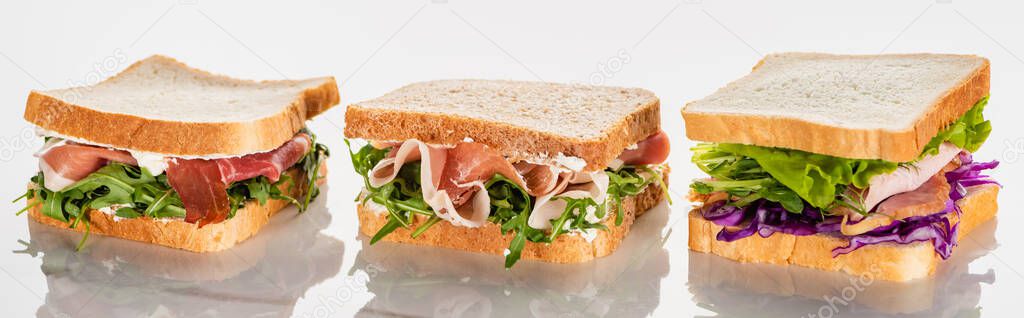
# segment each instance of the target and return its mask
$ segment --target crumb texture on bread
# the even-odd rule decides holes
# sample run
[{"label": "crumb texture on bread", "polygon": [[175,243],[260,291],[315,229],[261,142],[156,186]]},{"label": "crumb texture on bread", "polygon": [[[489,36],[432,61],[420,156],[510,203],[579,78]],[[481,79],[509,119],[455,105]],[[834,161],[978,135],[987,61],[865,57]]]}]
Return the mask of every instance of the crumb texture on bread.
[{"label": "crumb texture on bread", "polygon": [[839,55],[808,53],[783,53],[770,55],[761,60],[750,74],[725,86],[706,98],[687,104],[682,111],[688,137],[694,140],[748,144],[795,149],[847,158],[866,159],[882,159],[895,162],[907,162],[916,158],[928,142],[943,128],[956,120],[989,93],[990,64],[986,58],[969,55],[929,54]]},{"label": "crumb texture on bread", "polygon": [[171,58],[157,55],[135,63],[117,75],[92,86],[30,92],[23,118],[39,127],[58,134],[120,149],[143,151],[179,156],[239,155],[272,150],[288,140],[305,125],[305,121],[340,103],[337,85],[333,77],[327,77],[298,80],[257,81],[236,79],[192,68]]},{"label": "crumb texture on bread", "polygon": [[[834,248],[846,246],[848,241],[839,237],[824,235],[797,236],[778,232],[765,239],[756,235],[731,242],[717,241],[716,236],[723,227],[703,218],[697,208],[689,213],[689,248],[694,251],[714,254],[740,262],[795,265],[830,271],[839,271],[858,276],[865,275],[888,281],[906,281],[931,276],[942,259],[936,254],[930,241],[902,245],[887,243],[865,246],[853,252],[833,258],[831,252]],[[995,185],[982,185],[969,188],[969,194],[956,203],[963,211],[963,219],[957,220],[954,213],[951,221],[959,223],[958,240],[962,238],[979,225],[995,217],[997,209],[997,199],[999,187]]]},{"label": "crumb texture on bread", "polygon": [[[244,207],[238,210],[234,217],[219,223],[209,224],[200,228],[197,224],[176,220],[165,221],[144,217],[124,219],[93,209],[88,210],[89,218],[71,230],[83,233],[86,229],[85,221],[90,223],[90,233],[143,242],[196,252],[211,252],[224,250],[230,248],[254,235],[266,225],[272,216],[289,205],[290,201],[269,199],[265,205],[261,205],[254,201],[247,202]],[[69,224],[41,214],[41,206],[37,205],[29,210],[30,222],[36,222],[63,229],[69,229]],[[294,197],[299,197],[303,192],[303,186],[291,186],[292,182],[285,182],[278,186],[284,193],[288,193]],[[292,180],[302,180],[306,177],[297,169],[290,169],[287,173]]]},{"label": "crumb texture on bread", "polygon": [[345,134],[349,138],[396,141],[414,139],[436,144],[454,144],[469,138],[496,149],[504,155],[513,159],[524,159],[540,154],[574,156],[587,160],[587,170],[602,169],[627,147],[657,132],[660,128],[660,102],[652,92],[643,89],[534,82],[491,80],[442,80],[410,84],[378,98],[353,104],[347,108]]},{"label": "crumb texture on bread", "polygon": [[[616,250],[628,233],[636,218],[655,206],[664,199],[664,191],[654,182],[636,196],[623,199],[624,217],[621,225],[615,226],[616,209],[609,207],[608,213],[609,217],[602,223],[610,229],[606,231],[598,230],[595,238],[589,242],[579,235],[565,234],[558,236],[552,244],[528,242],[522,252],[521,259],[536,260],[557,263],[580,263],[609,255]],[[400,227],[381,239],[385,241],[439,247],[486,254],[503,255],[511,241],[513,233],[502,235],[499,225],[488,222],[481,227],[473,228],[458,226],[443,221],[437,223],[416,238],[411,238],[411,233],[428,219],[417,214],[415,221],[407,228]],[[373,237],[387,222],[387,212],[382,213],[369,202],[357,206],[360,232],[367,237]],[[662,179],[667,183],[669,171],[666,166]]]}]

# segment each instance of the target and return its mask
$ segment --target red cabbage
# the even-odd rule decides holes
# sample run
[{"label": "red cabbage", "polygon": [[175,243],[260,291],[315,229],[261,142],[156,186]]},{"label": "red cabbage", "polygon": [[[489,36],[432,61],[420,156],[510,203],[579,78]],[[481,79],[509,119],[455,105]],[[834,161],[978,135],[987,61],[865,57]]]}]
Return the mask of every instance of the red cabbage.
[{"label": "red cabbage", "polygon": [[[958,224],[951,224],[948,217],[949,213],[961,213],[955,202],[965,196],[967,187],[985,184],[999,184],[981,172],[998,166],[998,161],[975,163],[970,153],[963,151],[960,155],[961,166],[945,175],[952,188],[945,209],[929,215],[910,217],[856,236],[844,236],[849,239],[849,245],[834,249],[833,257],[852,252],[864,246],[882,243],[908,244],[923,241],[931,241],[937,254],[944,259],[949,257],[956,242]],[[825,216],[816,208],[807,205],[802,213],[787,212],[779,203],[761,199],[742,207],[733,206],[723,201],[712,203],[700,210],[704,218],[720,226],[731,227],[746,225],[737,230],[723,228],[717,235],[716,239],[720,241],[731,242],[757,234],[766,238],[778,232],[800,236],[824,233],[840,236],[841,216]]]}]

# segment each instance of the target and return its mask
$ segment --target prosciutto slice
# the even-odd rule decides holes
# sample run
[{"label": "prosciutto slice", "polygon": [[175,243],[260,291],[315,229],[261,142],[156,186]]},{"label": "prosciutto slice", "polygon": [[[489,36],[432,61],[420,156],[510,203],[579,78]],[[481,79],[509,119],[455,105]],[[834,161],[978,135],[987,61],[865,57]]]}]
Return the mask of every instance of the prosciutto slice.
[{"label": "prosciutto slice", "polygon": [[311,147],[311,140],[307,134],[299,134],[273,151],[237,157],[213,159],[185,159],[177,158],[171,159],[166,172],[170,184],[179,195],[186,210],[185,222],[197,223],[200,227],[225,220],[230,210],[230,203],[227,196],[227,188],[231,183],[261,176],[267,177],[271,182],[276,182],[284,170],[296,164]]},{"label": "prosciutto slice", "polygon": [[[558,198],[563,197],[577,199],[590,198],[599,204],[606,200],[609,183],[609,176],[603,171],[596,171],[589,173],[566,173],[560,176],[560,182],[555,190],[543,196],[538,197],[533,210],[528,220],[528,226],[543,230],[552,229],[551,220],[557,218],[564,212],[568,202]],[[584,211],[588,222],[597,222],[601,220],[594,215],[595,211]]]},{"label": "prosciutto slice", "polygon": [[444,147],[429,145],[417,140],[410,140],[393,147],[387,158],[381,160],[369,174],[370,186],[378,187],[392,181],[406,163],[421,161],[420,177],[422,192],[425,201],[435,212],[438,216],[457,225],[475,227],[483,225],[490,213],[490,201],[484,183],[489,180],[496,174],[500,174],[524,189],[532,196],[542,196],[556,189],[559,174],[557,167],[522,162],[514,165],[510,163],[499,154],[478,143],[461,143],[453,147]]},{"label": "prosciutto slice", "polygon": [[224,181],[220,168],[216,160],[194,159],[190,160],[180,159],[172,159],[167,171],[168,182],[180,196],[186,212],[185,221],[191,223],[197,223],[200,227],[225,220],[230,210],[230,202],[227,196],[227,185]]},{"label": "prosciutto slice", "polygon": [[219,159],[215,159],[226,184],[265,175],[271,182],[276,182],[284,170],[293,165],[311,148],[311,138],[305,134],[300,134],[273,151],[253,154],[240,157]]},{"label": "prosciutto slice", "polygon": [[482,183],[478,182],[461,186],[468,187],[475,187],[478,191],[469,198],[475,202],[468,208],[458,210],[446,190],[439,189],[448,157],[448,148],[432,146],[417,140],[409,140],[394,148],[387,158],[382,159],[369,173],[369,182],[371,187],[380,187],[392,181],[406,163],[421,161],[420,176],[422,193],[425,201],[433,210],[437,216],[454,224],[469,227],[477,227],[483,224],[490,212],[489,201]]},{"label": "prosciutto slice", "polygon": [[437,189],[446,191],[456,207],[460,206],[468,201],[478,187],[474,186],[466,186],[472,183],[488,181],[496,174],[502,175],[526,190],[532,196],[538,196],[548,193],[555,187],[557,179],[557,168],[547,165],[540,165],[523,162],[513,165],[496,152],[489,150],[485,145],[478,143],[461,143],[447,151],[447,158],[441,174],[443,177]]},{"label": "prosciutto slice", "polygon": [[108,148],[69,142],[61,140],[48,143],[36,156],[40,158],[39,167],[44,177],[44,186],[51,191],[60,191],[80,180],[111,162],[118,162],[137,166],[136,160],[127,152]]},{"label": "prosciutto slice", "polygon": [[625,150],[617,159],[627,165],[637,165],[658,164],[664,162],[668,158],[670,151],[670,143],[667,135],[664,131],[660,131],[637,143],[636,146]]},{"label": "prosciutto slice", "polygon": [[496,174],[501,174],[539,199],[527,222],[529,226],[541,229],[551,229],[551,219],[558,218],[565,209],[566,201],[554,197],[563,196],[575,198],[591,197],[600,202],[605,200],[608,186],[608,176],[602,171],[584,174],[562,171],[553,166],[524,163],[510,164],[499,154],[478,143],[461,143],[453,147],[446,147],[430,145],[418,140],[410,140],[393,147],[391,151],[370,173],[370,185],[374,187],[382,186],[393,180],[404,165],[416,162],[421,162],[420,176],[423,198],[438,217],[459,226],[476,227],[485,224],[490,212],[490,198],[484,183]]},{"label": "prosciutto slice", "polygon": [[[577,199],[591,198],[600,204],[606,200],[609,178],[603,170],[586,173],[576,172],[553,165],[522,162],[511,164],[500,154],[479,143],[462,143],[449,147],[429,145],[418,140],[410,140],[400,143],[378,143],[374,146],[393,147],[387,157],[379,162],[369,173],[369,182],[371,187],[380,187],[392,181],[406,163],[421,161],[420,177],[422,192],[425,201],[439,217],[459,226],[476,227],[485,224],[490,213],[490,199],[484,183],[498,173],[524,189],[537,200],[528,220],[528,226],[539,229],[551,229],[551,220],[563,213],[568,202],[557,198],[564,197]],[[662,130],[622,154],[619,158],[624,164],[636,165],[661,163],[666,160],[669,150],[668,138]],[[587,219],[593,222],[601,221],[591,211],[585,211]]]}]

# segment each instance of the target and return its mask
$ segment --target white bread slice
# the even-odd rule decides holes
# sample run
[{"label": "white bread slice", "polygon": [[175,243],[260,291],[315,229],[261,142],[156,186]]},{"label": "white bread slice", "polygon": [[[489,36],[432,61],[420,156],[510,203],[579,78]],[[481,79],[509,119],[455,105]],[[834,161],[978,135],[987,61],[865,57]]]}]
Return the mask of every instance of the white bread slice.
[{"label": "white bread slice", "polygon": [[581,158],[587,162],[586,171],[602,170],[627,147],[655,133],[660,130],[660,100],[651,92],[643,89],[534,82],[492,80],[440,80],[410,84],[378,98],[353,104],[347,107],[345,134],[348,138],[389,141],[415,139],[434,144],[454,144],[469,138],[489,146],[514,161],[533,158],[540,155],[555,156],[559,154]]},{"label": "white bread slice", "polygon": [[794,149],[846,158],[865,159],[882,159],[895,162],[908,162],[916,159],[928,142],[943,128],[958,119],[978,101],[989,94],[990,66],[988,59],[969,55],[918,54],[866,55],[837,55],[810,53],[783,53],[768,55],[756,65],[750,74],[725,86],[706,98],[687,104],[682,110],[688,138],[696,140],[723,143],[737,143]]},{"label": "white bread slice", "polygon": [[93,86],[30,92],[23,118],[39,127],[54,133],[120,149],[143,151],[178,156],[219,156],[241,155],[275,149],[291,138],[304,126],[306,121],[339,103],[337,84],[332,76],[300,80],[256,81],[236,79],[195,69],[168,57],[156,55],[135,63],[117,75]]},{"label": "white bread slice", "polygon": [[[185,222],[181,220],[162,221],[144,217],[114,220],[114,216],[89,208],[90,233],[149,243],[196,252],[210,252],[228,249],[256,234],[269,222],[271,216],[289,205],[289,201],[269,199],[264,206],[255,201],[247,202],[243,208],[238,210],[234,217],[219,223],[209,224],[200,228],[197,224]],[[296,198],[303,196],[305,189],[301,183],[292,186],[294,180],[305,180],[304,174],[298,169],[294,168],[284,172],[290,176],[292,181],[284,183],[278,188]],[[36,222],[63,229],[70,228],[67,223],[42,215],[40,204],[29,209],[29,217]],[[71,231],[84,232],[86,228],[85,220]],[[326,165],[321,165],[320,176],[326,176]],[[317,183],[323,183],[326,179],[320,178]],[[27,204],[35,204],[35,198]]]},{"label": "white bread slice", "polygon": [[[996,246],[995,233],[997,222],[993,220],[982,224],[976,228],[951,257],[940,264],[933,277],[905,282],[880,280],[869,274],[853,276],[837,272],[824,271],[797,266],[739,263],[715,255],[689,251],[688,283],[696,301],[712,305],[721,316],[747,316],[764,309],[771,310],[761,314],[768,316],[798,316],[819,311],[820,306],[838,305],[857,312],[859,316],[871,316],[863,310],[868,308],[881,314],[897,314],[914,313],[913,317],[943,317],[963,309],[973,309],[978,303],[982,283],[987,283],[993,273],[972,269],[971,262],[987,253]],[[763,304],[772,304],[771,308],[763,308]],[[856,290],[856,297],[852,297],[851,290]]]},{"label": "white bread slice", "polygon": [[[521,259],[537,260],[558,263],[581,263],[612,254],[628,233],[635,219],[664,199],[663,191],[657,183],[652,183],[636,196],[628,197],[623,200],[624,218],[621,225],[615,226],[616,208],[608,207],[609,217],[602,223],[610,229],[606,231],[597,230],[597,237],[588,243],[581,235],[561,235],[552,243],[536,243],[528,241],[521,255]],[[416,238],[411,238],[411,233],[428,218],[418,215],[408,229],[400,227],[382,239],[384,241],[441,247],[485,254],[503,255],[513,236],[512,232],[503,236],[498,225],[488,222],[481,227],[473,228],[458,226],[443,221],[437,223]],[[357,206],[361,234],[371,237],[387,223],[387,211],[380,211],[381,207],[365,203]],[[667,165],[662,171],[663,180],[667,183],[669,170]]]},{"label": "white bread slice", "polygon": [[[776,233],[766,239],[756,235],[731,242],[718,241],[715,236],[723,227],[703,218],[697,208],[689,213],[689,249],[699,252],[710,253],[741,262],[796,265],[830,271],[838,271],[857,276],[866,274],[882,280],[893,281],[907,281],[931,276],[942,259],[935,252],[931,242],[918,242],[904,245],[894,244],[882,244],[865,246],[853,252],[833,258],[830,252],[835,248],[847,245],[847,240],[838,237],[826,235],[796,236],[788,234]],[[963,210],[963,219],[959,221],[958,241],[979,225],[993,218],[998,208],[997,201],[999,187],[995,185],[982,185],[969,188],[967,195],[956,203]],[[950,221],[957,222],[955,214]]]}]

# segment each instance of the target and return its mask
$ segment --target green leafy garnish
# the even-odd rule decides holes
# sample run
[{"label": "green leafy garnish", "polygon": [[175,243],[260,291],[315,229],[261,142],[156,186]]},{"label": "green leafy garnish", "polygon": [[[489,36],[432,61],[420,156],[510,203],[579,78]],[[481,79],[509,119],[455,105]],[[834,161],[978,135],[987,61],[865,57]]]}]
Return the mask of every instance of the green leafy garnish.
[{"label": "green leafy garnish", "polygon": [[[606,170],[609,180],[609,186],[607,191],[608,199],[616,209],[617,212],[615,222],[616,226],[621,225],[624,218],[624,210],[622,204],[624,198],[640,194],[649,185],[657,179],[660,181],[660,175],[649,169],[653,176],[650,178],[645,178],[639,175],[637,167],[631,166],[626,166],[616,170]],[[667,191],[665,197],[669,197]]]},{"label": "green leafy garnish", "polygon": [[939,146],[944,142],[949,142],[957,146],[970,152],[976,152],[987,139],[992,129],[990,121],[984,119],[983,111],[988,101],[987,96],[980,100],[967,112],[956,121],[939,132],[925,147],[920,157],[938,154]]},{"label": "green leafy garnish", "polygon": [[317,137],[306,129],[301,130],[310,136],[312,145],[309,150],[296,165],[302,169],[306,177],[306,182],[305,197],[301,204],[292,199],[291,201],[299,207],[299,211],[303,212],[308,209],[309,203],[320,194],[319,187],[315,184],[320,178],[320,169],[327,157],[330,157],[329,149],[324,145],[316,142]]},{"label": "green leafy garnish", "polygon": [[[606,202],[596,202],[591,198],[577,199],[562,197],[553,198],[567,202],[565,210],[559,216],[552,220],[553,230],[546,231],[532,228],[527,224],[536,201],[524,189],[505,176],[496,174],[484,184],[490,199],[491,211],[487,221],[498,225],[503,235],[511,234],[512,238],[505,257],[505,267],[510,268],[519,260],[527,242],[544,243],[554,242],[560,235],[576,230],[581,231],[591,229],[608,230],[601,222],[594,223],[588,222],[586,216],[590,210],[598,219],[604,219],[606,212]],[[356,200],[364,202],[371,201],[384,207],[387,211],[387,223],[372,236],[369,244],[373,244],[400,228],[412,228],[417,215],[427,218],[412,231],[411,236],[417,237],[442,220],[423,200],[420,179],[420,162],[405,163],[392,181],[379,187],[372,187],[369,182],[369,174],[376,165],[387,156],[389,149],[378,149],[367,144],[354,153],[346,139],[354,169],[364,180],[365,190]],[[623,216],[621,204],[625,197],[636,195],[657,179],[661,182],[659,173],[647,167],[629,167],[607,172],[610,180],[608,198],[618,209],[617,225],[621,224]],[[648,172],[652,177],[641,176],[639,172]]]},{"label": "green leafy garnish", "polygon": [[[25,198],[33,202],[17,213],[20,214],[37,205],[41,205],[40,212],[44,215],[63,222],[74,228],[85,221],[86,230],[78,249],[82,246],[89,233],[90,224],[86,210],[110,208],[116,217],[129,219],[143,217],[158,218],[185,218],[186,212],[179,196],[168,183],[166,173],[155,177],[147,169],[115,162],[111,162],[77,182],[59,191],[51,191],[45,187],[43,173],[39,173],[31,178],[33,185],[27,192],[15,201]],[[315,142],[315,136],[309,134],[314,142],[311,148],[295,166],[302,169],[307,179],[304,203],[292,198],[280,189],[283,184],[291,181],[289,175],[283,174],[277,182],[271,183],[268,178],[261,176],[233,183],[228,187],[227,192],[231,209],[227,218],[232,218],[240,207],[252,200],[263,206],[270,199],[285,200],[297,205],[301,211],[306,209],[310,200],[320,194],[315,182],[319,167],[328,155],[327,147]]]}]

